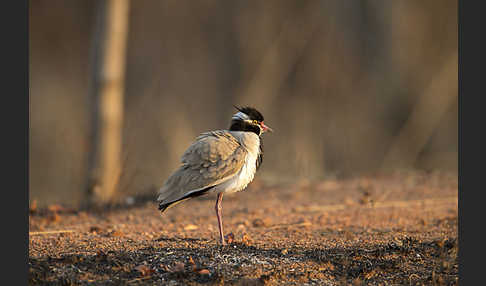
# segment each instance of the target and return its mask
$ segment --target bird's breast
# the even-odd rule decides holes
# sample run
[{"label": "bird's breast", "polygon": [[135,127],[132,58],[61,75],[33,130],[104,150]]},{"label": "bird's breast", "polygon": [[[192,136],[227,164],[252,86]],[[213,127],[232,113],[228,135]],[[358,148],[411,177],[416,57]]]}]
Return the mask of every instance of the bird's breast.
[{"label": "bird's breast", "polygon": [[248,154],[242,167],[239,172],[235,174],[232,178],[225,182],[215,188],[215,191],[218,192],[231,193],[240,191],[246,188],[249,183],[253,180],[256,172],[256,161],[259,154],[249,153]]}]

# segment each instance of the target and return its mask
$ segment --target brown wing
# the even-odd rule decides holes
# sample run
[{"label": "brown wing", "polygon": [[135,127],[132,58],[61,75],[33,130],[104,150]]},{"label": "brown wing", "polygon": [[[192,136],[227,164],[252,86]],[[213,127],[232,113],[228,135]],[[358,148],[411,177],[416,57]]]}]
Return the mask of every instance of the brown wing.
[{"label": "brown wing", "polygon": [[242,167],[246,158],[247,152],[229,132],[223,131],[215,131],[204,133],[195,139],[197,140],[185,151],[182,157],[182,164],[168,179],[159,192],[158,202],[169,203],[180,199],[193,192],[207,188],[221,183],[235,175]]}]

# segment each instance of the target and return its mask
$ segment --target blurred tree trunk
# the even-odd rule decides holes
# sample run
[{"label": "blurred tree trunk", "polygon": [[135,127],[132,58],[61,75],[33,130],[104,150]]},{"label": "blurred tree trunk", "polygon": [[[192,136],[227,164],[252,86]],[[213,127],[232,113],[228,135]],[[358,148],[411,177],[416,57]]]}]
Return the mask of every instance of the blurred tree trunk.
[{"label": "blurred tree trunk", "polygon": [[121,157],[124,91],[125,62],[128,28],[129,0],[106,0],[98,2],[97,18],[94,35],[93,81],[92,116],[92,144],[88,174],[87,199],[85,203],[91,204],[96,203],[104,203],[113,199],[118,183],[121,170]]}]

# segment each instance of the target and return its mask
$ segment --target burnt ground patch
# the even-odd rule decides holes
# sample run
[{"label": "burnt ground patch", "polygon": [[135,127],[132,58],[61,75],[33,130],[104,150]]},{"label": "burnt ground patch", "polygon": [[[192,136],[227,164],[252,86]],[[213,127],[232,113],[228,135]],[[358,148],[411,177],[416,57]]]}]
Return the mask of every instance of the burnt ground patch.
[{"label": "burnt ground patch", "polygon": [[119,208],[93,212],[87,211],[61,212],[45,211],[30,215],[29,270],[29,285],[304,285],[458,285],[457,182],[446,176],[434,180],[397,177],[391,178],[371,178],[310,184],[284,185],[266,185],[258,182],[252,188],[223,201],[223,216],[226,234],[232,233],[229,245],[223,247],[218,244],[216,219],[213,212],[213,201],[206,199],[189,201],[160,215],[155,202],[147,202],[131,208]]}]

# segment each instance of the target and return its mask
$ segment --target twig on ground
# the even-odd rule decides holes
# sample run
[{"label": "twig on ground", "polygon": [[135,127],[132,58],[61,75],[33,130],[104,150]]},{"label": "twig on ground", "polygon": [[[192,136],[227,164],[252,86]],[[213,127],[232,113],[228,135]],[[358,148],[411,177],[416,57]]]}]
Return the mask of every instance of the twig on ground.
[{"label": "twig on ground", "polygon": [[49,234],[66,233],[70,233],[75,231],[73,230],[56,230],[52,231],[47,231],[33,232],[29,232],[29,236],[32,235],[38,235]]}]

